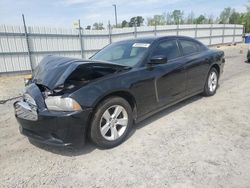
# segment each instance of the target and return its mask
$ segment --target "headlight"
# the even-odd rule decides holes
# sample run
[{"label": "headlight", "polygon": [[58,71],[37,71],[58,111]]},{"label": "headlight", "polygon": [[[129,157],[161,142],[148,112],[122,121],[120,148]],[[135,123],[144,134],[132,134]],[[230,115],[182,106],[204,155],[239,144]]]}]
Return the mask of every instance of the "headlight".
[{"label": "headlight", "polygon": [[74,99],[66,97],[67,98],[63,98],[60,96],[49,96],[49,97],[45,99],[45,104],[46,102],[47,107],[49,110],[60,111],[78,111],[83,109],[81,107]]},{"label": "headlight", "polygon": [[29,94],[25,93],[23,96],[25,102],[26,102],[30,105],[34,107],[36,107],[37,106],[35,101]]}]

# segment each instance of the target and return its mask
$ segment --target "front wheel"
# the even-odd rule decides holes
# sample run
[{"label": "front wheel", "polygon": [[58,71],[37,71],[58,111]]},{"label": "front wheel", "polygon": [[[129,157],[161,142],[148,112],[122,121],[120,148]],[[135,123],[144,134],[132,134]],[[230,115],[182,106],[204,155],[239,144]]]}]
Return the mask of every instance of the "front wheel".
[{"label": "front wheel", "polygon": [[211,96],[215,94],[218,86],[218,82],[219,76],[217,70],[215,68],[211,68],[211,70],[209,72],[205,85],[203,93],[206,96]]},{"label": "front wheel", "polygon": [[125,99],[118,97],[112,97],[107,99],[100,103],[96,109],[91,125],[90,130],[90,139],[98,146],[104,148],[111,148],[116,146],[120,144],[124,141],[130,130],[132,125],[132,112],[131,108],[129,104]]}]

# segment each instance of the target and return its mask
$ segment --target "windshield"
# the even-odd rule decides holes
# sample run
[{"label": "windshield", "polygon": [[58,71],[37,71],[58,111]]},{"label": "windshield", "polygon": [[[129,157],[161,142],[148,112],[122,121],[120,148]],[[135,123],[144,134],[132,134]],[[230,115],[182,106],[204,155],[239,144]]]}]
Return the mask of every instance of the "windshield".
[{"label": "windshield", "polygon": [[100,51],[95,54],[95,55],[90,58],[93,60],[97,60],[108,61],[122,65],[129,66],[134,66],[140,62],[143,57],[146,53],[148,48],[151,45],[148,43],[136,42],[128,41],[130,42],[126,42],[114,43],[109,45]]}]

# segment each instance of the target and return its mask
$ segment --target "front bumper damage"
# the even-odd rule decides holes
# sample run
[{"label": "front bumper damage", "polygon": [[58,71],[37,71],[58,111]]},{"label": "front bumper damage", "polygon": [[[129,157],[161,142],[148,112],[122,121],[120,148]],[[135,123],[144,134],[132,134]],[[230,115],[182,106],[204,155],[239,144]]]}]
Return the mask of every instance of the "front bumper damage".
[{"label": "front bumper damage", "polygon": [[27,88],[27,93],[36,101],[36,106],[30,104],[29,101],[24,98],[20,101],[14,102],[15,115],[17,120],[20,125],[19,129],[22,134],[28,137],[49,145],[66,146],[78,143],[85,140],[86,131],[92,109],[90,108],[75,112],[63,112],[49,111],[45,106],[41,93],[36,85],[32,84],[31,86]]}]

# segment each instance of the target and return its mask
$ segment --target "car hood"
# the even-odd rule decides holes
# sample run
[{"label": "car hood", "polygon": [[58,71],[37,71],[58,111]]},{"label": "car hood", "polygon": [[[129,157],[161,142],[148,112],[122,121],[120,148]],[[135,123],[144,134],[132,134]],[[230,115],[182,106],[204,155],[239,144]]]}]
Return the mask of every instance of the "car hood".
[{"label": "car hood", "polygon": [[116,64],[108,62],[91,60],[83,60],[79,59],[62,57],[54,56],[45,56],[39,64],[35,69],[33,74],[32,81],[34,83],[45,86],[46,87],[51,90],[53,90],[58,87],[64,85],[64,83],[69,76],[80,66],[81,66],[81,70],[85,68],[89,70],[93,69],[93,68],[98,66],[100,68],[109,68],[114,70],[112,73],[122,70],[129,67]]}]

